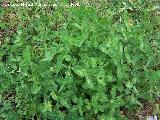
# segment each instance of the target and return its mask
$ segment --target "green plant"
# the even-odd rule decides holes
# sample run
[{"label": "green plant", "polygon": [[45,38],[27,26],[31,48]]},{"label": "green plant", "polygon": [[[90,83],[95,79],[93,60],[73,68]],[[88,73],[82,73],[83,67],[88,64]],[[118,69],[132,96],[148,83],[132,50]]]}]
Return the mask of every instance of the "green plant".
[{"label": "green plant", "polygon": [[[17,27],[17,32],[13,35],[8,37],[4,37],[4,43],[0,47],[0,106],[0,117],[7,120],[14,119],[31,119],[70,120],[91,120],[95,119],[102,120],[115,120],[126,119],[120,114],[124,107],[134,113],[138,107],[143,107],[140,100],[153,100],[159,96],[160,74],[159,66],[160,56],[159,46],[160,40],[158,29],[159,21],[160,17],[152,14],[146,6],[147,2],[132,4],[128,2],[120,2],[114,3],[115,9],[109,4],[105,10],[109,15],[103,15],[99,14],[98,8],[84,6],[67,8],[61,7],[55,9],[47,8],[42,10],[41,8],[23,9],[18,8],[16,13],[19,17],[21,22]],[[121,6],[125,8],[119,10]]]}]

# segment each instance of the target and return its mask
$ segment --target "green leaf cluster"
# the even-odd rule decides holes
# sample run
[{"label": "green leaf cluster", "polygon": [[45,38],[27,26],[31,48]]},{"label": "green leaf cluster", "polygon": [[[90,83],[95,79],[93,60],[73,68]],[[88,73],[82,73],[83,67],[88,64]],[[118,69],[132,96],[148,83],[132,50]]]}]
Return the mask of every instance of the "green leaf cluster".
[{"label": "green leaf cluster", "polygon": [[[147,6],[147,2],[138,2],[132,3],[125,1],[105,3],[104,11],[100,12],[98,7],[86,7],[83,3],[80,7],[60,8],[53,9],[49,7],[43,9],[41,8],[8,8],[8,11],[15,12],[21,22],[17,26],[17,31],[11,36],[5,36],[3,44],[0,44],[0,119],[13,120],[25,119],[50,120],[114,120],[127,119],[121,113],[124,108],[134,112],[140,107],[142,107],[142,101],[145,100],[151,101],[160,96],[160,35],[159,31],[160,17],[148,10],[151,6]],[[7,24],[11,27],[11,22]],[[104,13],[104,15],[98,13]]]}]

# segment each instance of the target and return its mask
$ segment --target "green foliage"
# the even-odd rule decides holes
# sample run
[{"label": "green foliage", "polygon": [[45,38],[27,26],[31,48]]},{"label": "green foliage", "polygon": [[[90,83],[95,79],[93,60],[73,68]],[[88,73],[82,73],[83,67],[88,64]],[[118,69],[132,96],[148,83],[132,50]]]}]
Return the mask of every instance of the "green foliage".
[{"label": "green foliage", "polygon": [[[160,34],[157,27],[160,23],[160,17],[153,14],[150,10],[151,6],[146,7],[148,3],[138,2],[132,3],[124,1],[125,2],[107,2],[104,11],[99,11],[99,7],[87,7],[83,4],[79,7],[73,7],[67,8],[61,7],[54,9],[48,7],[44,9],[40,8],[16,8],[12,9],[19,18],[20,22],[17,25],[17,32],[11,36],[5,36],[3,44],[0,45],[0,119],[12,120],[25,119],[31,119],[70,120],[115,120],[128,119],[121,115],[122,108],[129,109],[134,112],[138,107],[142,107],[141,100],[152,100],[160,96],[160,91],[160,45]],[[3,23],[1,28],[6,28]],[[98,12],[105,13],[104,16]],[[16,24],[15,20],[12,20]]]}]

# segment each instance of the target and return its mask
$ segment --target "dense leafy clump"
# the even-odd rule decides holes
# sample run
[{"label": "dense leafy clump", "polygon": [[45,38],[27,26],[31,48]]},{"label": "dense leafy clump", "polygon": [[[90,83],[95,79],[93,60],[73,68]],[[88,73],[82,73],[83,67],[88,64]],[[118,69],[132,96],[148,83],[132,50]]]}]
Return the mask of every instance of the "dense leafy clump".
[{"label": "dense leafy clump", "polygon": [[[106,7],[101,11],[98,6],[94,7],[94,5],[88,7],[82,4],[80,7],[68,7],[70,8],[59,7],[54,9],[49,7],[43,8],[8,8],[2,9],[3,15],[3,22],[0,27],[3,29],[15,29],[14,34],[3,36],[3,40],[0,46],[0,119],[12,120],[27,119],[70,120],[116,120],[125,119],[122,114],[123,108],[135,114],[137,109],[143,106],[141,101],[150,101],[159,97],[160,91],[160,32],[159,34],[160,17],[149,9],[154,6],[147,6],[145,2],[120,2],[106,2]],[[10,21],[6,21],[7,14]]]}]

